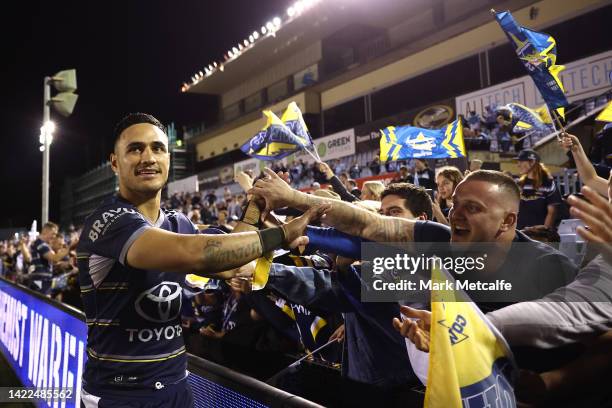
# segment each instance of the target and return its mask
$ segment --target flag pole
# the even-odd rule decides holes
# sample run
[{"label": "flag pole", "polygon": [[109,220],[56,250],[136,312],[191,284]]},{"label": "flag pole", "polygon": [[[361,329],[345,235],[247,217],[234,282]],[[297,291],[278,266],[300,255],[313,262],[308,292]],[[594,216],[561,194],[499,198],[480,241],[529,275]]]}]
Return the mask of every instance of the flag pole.
[{"label": "flag pole", "polygon": [[560,115],[553,109],[552,112],[554,114],[554,118],[557,122],[558,125],[562,132],[562,133],[566,133],[566,130],[561,121]]},{"label": "flag pole", "polygon": [[325,344],[312,351],[308,352],[308,353],[280,371],[275,374],[266,381],[267,384],[271,384],[276,381],[276,379],[293,368],[299,366],[300,363],[314,354],[319,352],[334,343],[338,343],[339,342],[335,339],[330,340]]},{"label": "flag pole", "polygon": [[304,147],[304,151],[305,151],[317,162],[322,162],[321,158],[319,157],[318,152],[317,153],[315,149],[316,155],[316,157],[305,145]]},{"label": "flag pole", "polygon": [[[546,106],[547,111],[551,119],[551,122],[556,133],[557,140],[561,140],[561,136],[560,135],[561,133],[565,133],[566,131],[562,124],[561,124],[560,120],[557,116],[556,111],[550,109],[547,103],[543,105]],[[562,130],[557,130],[557,128],[556,123],[560,128]]]}]

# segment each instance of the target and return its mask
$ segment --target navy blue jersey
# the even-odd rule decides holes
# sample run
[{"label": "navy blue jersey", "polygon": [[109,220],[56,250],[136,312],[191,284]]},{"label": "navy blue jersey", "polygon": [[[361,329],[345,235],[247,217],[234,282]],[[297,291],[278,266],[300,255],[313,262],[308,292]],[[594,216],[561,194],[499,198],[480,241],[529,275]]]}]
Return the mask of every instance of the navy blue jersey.
[{"label": "navy blue jersey", "polygon": [[548,205],[560,205],[563,201],[555,183],[552,178],[545,178],[542,184],[537,188],[535,188],[533,179],[526,178],[523,182],[519,182],[521,189],[521,198],[518,216],[517,229],[522,229],[528,226],[540,225],[544,225],[548,212]]},{"label": "navy blue jersey", "polygon": [[30,287],[35,290],[47,295],[51,293],[52,280],[53,276],[52,269],[52,265],[44,256],[51,251],[49,244],[39,238],[31,245],[30,251],[32,259],[30,264],[28,276],[30,280]]},{"label": "navy blue jersey", "polygon": [[32,259],[29,271],[29,276],[34,279],[52,279],[52,266],[48,260],[44,256],[51,251],[50,245],[38,237],[31,246],[30,249]]},{"label": "navy blue jersey", "polygon": [[126,260],[127,252],[131,244],[149,228],[158,228],[182,234],[198,234],[197,229],[182,213],[161,209],[157,222],[152,224],[140,214],[132,204],[116,196],[108,199],[86,219],[77,249],[80,285],[88,331],[87,351],[88,358],[83,377],[84,389],[97,396],[112,393],[160,388],[177,382],[186,377],[186,354],[180,319],[184,274],[169,271],[145,270],[130,267]]}]

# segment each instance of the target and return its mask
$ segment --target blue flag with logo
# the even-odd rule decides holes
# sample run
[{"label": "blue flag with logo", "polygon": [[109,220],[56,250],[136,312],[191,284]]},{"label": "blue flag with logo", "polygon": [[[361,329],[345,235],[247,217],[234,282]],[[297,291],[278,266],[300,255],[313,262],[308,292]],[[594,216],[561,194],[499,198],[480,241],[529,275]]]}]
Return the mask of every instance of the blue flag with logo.
[{"label": "blue flag with logo", "polygon": [[529,133],[536,131],[547,133],[552,133],[554,130],[550,117],[543,109],[534,110],[517,103],[510,103],[504,106],[512,112],[511,125],[513,133]]},{"label": "blue flag with logo", "polygon": [[534,31],[521,26],[515,21],[511,13],[508,11],[496,13],[496,19],[515,48],[515,52],[527,70],[550,110],[556,110],[560,116],[564,118],[564,108],[568,103],[559,74],[566,67],[556,64],[557,52],[555,39],[547,34]]},{"label": "blue flag with logo", "polygon": [[456,158],[465,156],[465,147],[463,137],[463,125],[460,118],[441,129],[428,129],[409,126],[390,126],[381,131],[380,148],[380,158],[381,162],[392,161],[414,158],[422,158],[426,159],[437,158]]},{"label": "blue flag with logo", "polygon": [[267,110],[262,112],[267,119],[267,122],[263,129],[254,136],[241,147],[242,151],[249,156],[263,160],[279,160],[297,151],[306,147],[308,142],[294,134],[272,111]]}]

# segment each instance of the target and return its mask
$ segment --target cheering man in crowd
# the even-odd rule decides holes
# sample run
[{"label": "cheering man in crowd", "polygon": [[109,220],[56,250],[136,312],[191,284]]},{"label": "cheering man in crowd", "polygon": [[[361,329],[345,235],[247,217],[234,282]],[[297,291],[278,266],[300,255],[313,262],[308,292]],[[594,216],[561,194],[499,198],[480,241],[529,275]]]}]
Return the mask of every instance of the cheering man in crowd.
[{"label": "cheering man in crowd", "polygon": [[[344,202],[335,201],[325,215],[324,222],[345,233],[378,242],[438,242],[469,243],[473,242],[496,243],[497,254],[488,256],[487,269],[495,272],[495,276],[511,280],[520,287],[520,296],[525,300],[538,298],[571,281],[578,270],[566,256],[547,245],[533,241],[516,229],[520,196],[519,188],[513,179],[497,171],[480,170],[471,173],[458,185],[452,197],[453,206],[449,214],[450,227],[430,221],[412,220],[378,215]],[[321,198],[294,190],[271,170],[264,169],[269,177],[256,182],[250,193],[265,199],[267,210],[288,206],[306,210],[323,202]],[[500,306],[490,303],[492,309]],[[528,243],[523,245],[513,245],[516,243]]]},{"label": "cheering man in crowd", "polygon": [[325,211],[324,207],[311,211],[281,227],[229,235],[198,235],[196,227],[180,212],[160,210],[161,191],[167,180],[169,165],[168,138],[161,122],[147,114],[129,114],[116,126],[114,150],[110,157],[111,165],[119,180],[119,193],[102,203],[86,220],[78,247],[79,279],[88,329],[87,353],[88,359],[84,370],[82,400],[85,407],[131,406],[188,407],[193,404],[190,390],[186,380],[186,350],[181,334],[180,314],[184,274],[192,273],[224,279],[235,276],[237,268],[282,245],[300,245],[306,242],[300,236],[306,225],[317,211]]},{"label": "cheering man in crowd", "polygon": [[[528,402],[536,406],[550,406],[555,405],[572,406],[585,405],[594,406],[602,401],[609,401],[608,373],[612,363],[612,252],[612,172],[607,182],[607,201],[594,189],[586,186],[581,189],[588,201],[570,195],[569,200],[572,215],[583,221],[589,228],[579,227],[576,232],[594,247],[599,254],[579,272],[575,280],[568,285],[557,290],[534,302],[521,302],[489,313],[488,318],[502,333],[511,346],[531,346],[543,350],[580,343],[588,345],[585,351],[570,362],[538,374],[523,372],[517,388],[517,397],[523,402]],[[410,318],[405,320],[394,319],[394,325],[401,334],[412,341],[420,350],[429,352],[431,313],[425,310],[417,310],[403,306],[402,313]],[[596,176],[595,183],[602,188],[606,180]],[[568,144],[572,140],[563,140]]]},{"label": "cheering man in crowd", "polygon": [[[70,251],[66,248],[60,248],[57,253],[50,247],[51,240],[58,234],[58,226],[52,222],[48,222],[43,227],[38,238],[34,242],[31,246],[29,255],[24,251],[25,260],[31,262],[30,271],[28,275],[30,282],[30,286],[34,289],[46,295],[51,294],[51,286],[53,275],[53,264],[63,259]],[[29,258],[31,255],[31,261]]]}]

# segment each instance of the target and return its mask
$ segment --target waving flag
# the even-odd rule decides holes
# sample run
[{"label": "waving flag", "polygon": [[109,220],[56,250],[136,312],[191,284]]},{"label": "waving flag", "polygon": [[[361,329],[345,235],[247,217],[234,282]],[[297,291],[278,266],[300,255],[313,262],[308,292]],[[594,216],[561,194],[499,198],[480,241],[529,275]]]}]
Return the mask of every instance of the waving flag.
[{"label": "waving flag", "polygon": [[380,162],[393,161],[412,158],[456,158],[465,156],[465,148],[463,138],[463,126],[459,118],[442,129],[427,129],[409,126],[403,126],[399,127],[391,126],[381,131],[380,150]]},{"label": "waving flag", "polygon": [[552,133],[554,130],[551,119],[546,109],[539,108],[537,111],[517,103],[510,103],[504,106],[512,112],[511,125],[513,133],[529,133],[534,131],[547,132]]},{"label": "waving flag", "polygon": [[295,136],[299,138],[304,146],[312,146],[313,144],[312,139],[306,124],[303,118],[302,113],[298,106],[296,102],[292,101],[288,106],[281,118],[281,120],[291,131]]},{"label": "waving flag", "polygon": [[601,113],[597,116],[595,120],[599,121],[608,122],[612,122],[612,101],[607,104],[607,105]]},{"label": "waving flag", "polygon": [[[429,364],[425,404],[425,408],[452,407],[482,407],[493,406],[503,408],[516,407],[512,379],[516,373],[516,367],[513,356],[504,338],[462,290],[432,290]],[[432,273],[432,283],[454,282],[453,278],[443,269],[433,268]]]},{"label": "waving flag", "polygon": [[527,70],[550,110],[555,110],[560,116],[564,118],[564,108],[568,103],[559,74],[565,67],[557,64],[556,42],[554,38],[547,34],[534,31],[521,26],[515,21],[511,13],[508,11],[496,13],[496,19],[507,36],[515,47],[515,52]]},{"label": "waving flag", "polygon": [[307,146],[306,142],[301,138],[296,136],[272,111],[267,110],[262,112],[267,118],[267,122],[264,128],[243,145],[241,149],[244,153],[252,157],[264,160],[276,160],[281,159]]}]

